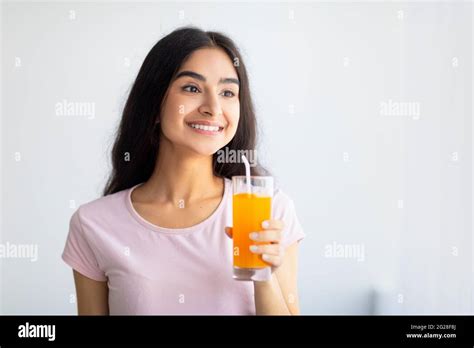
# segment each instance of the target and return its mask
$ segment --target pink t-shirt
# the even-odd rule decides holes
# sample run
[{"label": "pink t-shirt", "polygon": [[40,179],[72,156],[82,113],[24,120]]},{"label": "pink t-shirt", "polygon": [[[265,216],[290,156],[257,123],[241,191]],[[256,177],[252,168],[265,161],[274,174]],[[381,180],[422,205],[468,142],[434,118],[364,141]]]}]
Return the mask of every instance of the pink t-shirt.
[{"label": "pink t-shirt", "polygon": [[[100,198],[80,206],[71,217],[69,232],[62,258],[71,267],[87,277],[99,281],[107,281],[109,290],[109,310],[111,315],[160,314],[180,314],[255,315],[254,290],[252,281],[237,281],[232,278],[232,240],[225,235],[224,226],[232,226],[232,181],[226,178],[224,195],[217,209],[205,220],[191,227],[176,229],[163,228],[150,223],[141,217],[134,209],[130,198],[132,190],[137,186]],[[286,247],[295,242],[303,239],[305,235],[297,218],[293,201],[279,189],[275,189],[272,207],[273,218],[284,220],[285,226],[281,243]]]}]

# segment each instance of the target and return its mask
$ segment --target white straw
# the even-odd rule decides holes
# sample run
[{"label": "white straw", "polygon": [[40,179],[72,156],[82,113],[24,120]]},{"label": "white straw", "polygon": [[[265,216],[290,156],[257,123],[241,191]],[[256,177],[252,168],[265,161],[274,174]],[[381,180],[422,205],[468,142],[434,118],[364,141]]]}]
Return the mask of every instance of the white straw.
[{"label": "white straw", "polygon": [[251,194],[250,177],[250,165],[245,155],[242,155],[242,159],[244,163],[246,172],[247,189],[247,193],[250,194]]}]

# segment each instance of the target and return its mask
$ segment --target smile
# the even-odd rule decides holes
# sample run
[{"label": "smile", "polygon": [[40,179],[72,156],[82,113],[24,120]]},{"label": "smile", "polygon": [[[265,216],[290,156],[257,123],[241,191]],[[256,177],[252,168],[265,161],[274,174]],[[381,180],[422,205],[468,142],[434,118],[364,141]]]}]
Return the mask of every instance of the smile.
[{"label": "smile", "polygon": [[224,127],[205,125],[189,123],[187,125],[196,132],[201,134],[214,135],[221,133],[224,128]]}]

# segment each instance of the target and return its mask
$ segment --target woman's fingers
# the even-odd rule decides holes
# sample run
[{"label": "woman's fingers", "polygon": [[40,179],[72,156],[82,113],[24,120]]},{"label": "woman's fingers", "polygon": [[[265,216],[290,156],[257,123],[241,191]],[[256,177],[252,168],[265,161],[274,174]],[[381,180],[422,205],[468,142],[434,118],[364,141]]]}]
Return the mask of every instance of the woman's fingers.
[{"label": "woman's fingers", "polygon": [[269,244],[265,245],[251,245],[250,248],[251,252],[258,254],[262,254],[262,260],[274,267],[278,267],[282,264],[283,256],[283,248],[281,248],[280,244]]},{"label": "woman's fingers", "polygon": [[282,257],[273,255],[265,254],[263,254],[262,257],[263,261],[264,261],[269,264],[273,267],[277,267],[281,266],[282,262]]},{"label": "woman's fingers", "polygon": [[262,222],[263,231],[250,233],[249,238],[252,240],[262,242],[271,242],[276,243],[280,242],[282,235],[282,231],[284,227],[284,224],[282,220],[277,220],[271,219]]},{"label": "woman's fingers", "polygon": [[259,232],[253,232],[249,234],[249,238],[254,241],[263,242],[280,242],[281,238],[281,230],[277,229],[273,230],[266,230]]},{"label": "woman's fingers", "polygon": [[256,244],[249,247],[251,252],[257,254],[261,254],[262,260],[264,261],[272,267],[272,271],[282,265],[284,250],[280,243],[282,236],[282,231],[284,228],[284,224],[282,220],[274,220],[270,219],[262,222],[263,231],[256,232],[252,232],[249,234],[249,238],[254,241],[261,243],[271,243],[269,244]]},{"label": "woman's fingers", "polygon": [[270,219],[271,220],[266,220],[261,223],[263,224],[261,224],[264,229],[275,229],[280,230],[284,229],[284,223],[282,220]]},{"label": "woman's fingers", "polygon": [[[262,242],[269,242],[278,243],[281,238],[281,231],[284,226],[283,220],[275,220],[271,219],[262,222],[262,226],[265,230],[258,232],[253,232],[248,235],[251,240]],[[225,227],[225,232],[228,237],[232,238],[233,233],[232,232],[232,227]]]},{"label": "woman's fingers", "polygon": [[225,231],[226,235],[230,238],[232,238],[233,234],[232,231],[232,227],[225,227]]},{"label": "woman's fingers", "polygon": [[264,254],[276,256],[281,256],[282,251],[281,250],[281,246],[278,244],[268,244],[264,245],[251,245],[250,247],[250,251],[257,254]]}]

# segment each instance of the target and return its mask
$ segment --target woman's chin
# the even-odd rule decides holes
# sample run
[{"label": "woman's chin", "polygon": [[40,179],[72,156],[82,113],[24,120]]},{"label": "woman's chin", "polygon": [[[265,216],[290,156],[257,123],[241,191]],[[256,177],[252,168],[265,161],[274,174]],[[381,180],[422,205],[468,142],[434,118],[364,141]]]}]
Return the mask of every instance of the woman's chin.
[{"label": "woman's chin", "polygon": [[210,156],[216,153],[221,147],[211,146],[213,147],[193,147],[192,150],[196,153],[203,156]]}]

